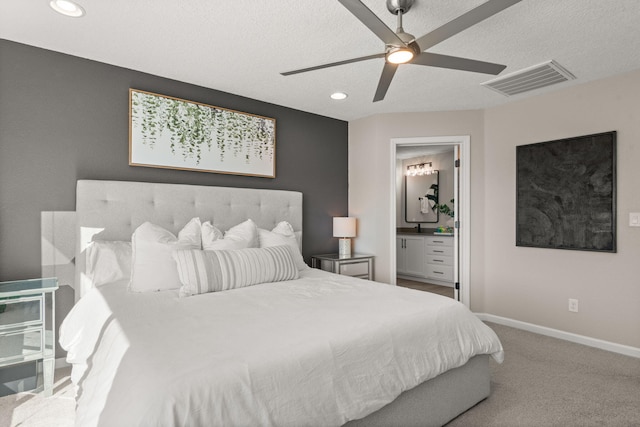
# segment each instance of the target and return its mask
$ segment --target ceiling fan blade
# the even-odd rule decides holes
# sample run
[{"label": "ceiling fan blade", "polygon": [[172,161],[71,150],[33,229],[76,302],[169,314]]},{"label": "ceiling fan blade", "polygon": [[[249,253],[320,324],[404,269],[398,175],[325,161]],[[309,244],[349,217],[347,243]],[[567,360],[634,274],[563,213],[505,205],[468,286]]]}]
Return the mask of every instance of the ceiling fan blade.
[{"label": "ceiling fan blade", "polygon": [[406,44],[376,15],[359,0],[337,0],[347,9],[387,45],[407,46]]},{"label": "ceiling fan blade", "polygon": [[385,57],[385,53],[381,53],[379,54],[369,55],[367,56],[340,61],[312,67],[296,70],[281,73],[281,75],[285,76],[321,69],[342,65],[357,62],[368,60],[370,59],[381,58]]},{"label": "ceiling fan blade", "polygon": [[398,65],[385,62],[385,63],[378,85],[376,92],[374,96],[373,102],[375,102],[383,100],[390,84],[397,69]]},{"label": "ceiling fan blade", "polygon": [[412,60],[411,64],[461,70],[488,74],[497,75],[506,68],[506,65],[497,64],[458,57],[444,55],[426,52],[423,52]]},{"label": "ceiling fan blade", "polygon": [[486,2],[447,23],[416,40],[418,44],[423,51],[428,49],[443,41],[484,20],[521,1],[522,0],[490,0]]}]

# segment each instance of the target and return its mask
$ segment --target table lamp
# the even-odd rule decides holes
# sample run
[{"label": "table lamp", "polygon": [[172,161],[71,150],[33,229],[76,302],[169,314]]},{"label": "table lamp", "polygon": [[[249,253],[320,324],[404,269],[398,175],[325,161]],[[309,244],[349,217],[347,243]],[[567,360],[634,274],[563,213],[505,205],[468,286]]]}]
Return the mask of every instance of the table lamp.
[{"label": "table lamp", "polygon": [[333,237],[340,237],[339,244],[339,256],[343,257],[347,257],[351,255],[351,238],[356,236],[356,218],[352,217],[333,217]]}]

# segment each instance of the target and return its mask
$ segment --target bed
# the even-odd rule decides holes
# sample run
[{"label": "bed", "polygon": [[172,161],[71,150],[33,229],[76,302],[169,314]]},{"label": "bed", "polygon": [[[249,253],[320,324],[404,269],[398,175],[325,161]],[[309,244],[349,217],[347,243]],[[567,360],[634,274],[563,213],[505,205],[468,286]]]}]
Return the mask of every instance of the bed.
[{"label": "bed", "polygon": [[[315,426],[376,426],[443,425],[490,394],[489,357],[501,362],[504,354],[497,336],[462,304],[444,297],[316,270],[299,264],[302,233],[302,193],[285,191],[127,182],[78,180],[76,208],[76,283],[80,285],[77,303],[61,325],[60,340],[72,368],[72,380],[77,387],[76,425],[89,426],[134,425]],[[180,237],[197,218],[199,228],[205,223],[232,236],[238,225],[253,221],[262,238],[285,223],[290,228],[289,245],[225,250],[181,249],[173,253],[183,287],[156,291],[133,289],[136,271],[122,275],[96,274],[96,255],[96,246],[118,244],[133,240],[133,255],[143,250],[139,235],[143,225],[154,224]],[[253,256],[281,256],[288,260],[272,280],[248,278],[259,273],[245,274],[242,280],[260,282],[228,289],[223,287],[241,276],[215,276],[223,288],[198,291],[189,278],[203,276],[204,269],[189,277],[178,254],[244,261],[248,252]],[[268,240],[260,238],[258,247]]]}]

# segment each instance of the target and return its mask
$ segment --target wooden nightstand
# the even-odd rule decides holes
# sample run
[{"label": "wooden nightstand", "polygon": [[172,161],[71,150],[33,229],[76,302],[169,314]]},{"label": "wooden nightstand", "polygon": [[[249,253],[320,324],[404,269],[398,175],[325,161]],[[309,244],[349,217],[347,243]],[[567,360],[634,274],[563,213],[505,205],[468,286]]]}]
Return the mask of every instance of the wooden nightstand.
[{"label": "wooden nightstand", "polygon": [[52,278],[46,279],[22,280],[8,282],[0,282],[0,368],[32,361],[37,361],[42,364],[43,379],[36,389],[43,391],[44,396],[51,396],[53,388],[53,382],[55,359],[55,292],[58,288],[57,279]]},{"label": "wooden nightstand", "polygon": [[349,256],[341,256],[338,254],[332,254],[314,255],[311,259],[311,267],[316,268],[335,273],[366,279],[373,280],[373,255],[355,253]]}]

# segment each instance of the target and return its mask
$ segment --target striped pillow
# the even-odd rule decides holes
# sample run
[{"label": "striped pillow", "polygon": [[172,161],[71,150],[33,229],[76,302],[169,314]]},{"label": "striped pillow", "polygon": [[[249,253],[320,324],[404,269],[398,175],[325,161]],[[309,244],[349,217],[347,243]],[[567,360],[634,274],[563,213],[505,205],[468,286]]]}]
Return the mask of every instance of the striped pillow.
[{"label": "striped pillow", "polygon": [[249,286],[264,283],[296,279],[300,277],[289,246],[274,246],[265,248],[251,248],[209,251],[205,250],[178,250],[174,252],[173,256],[177,263],[179,276],[182,284],[180,295],[185,296],[204,293],[221,291]]}]

